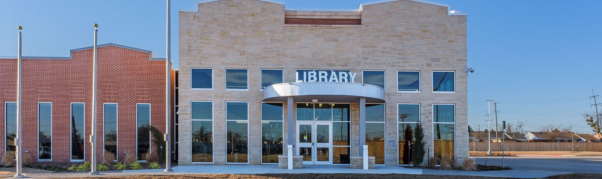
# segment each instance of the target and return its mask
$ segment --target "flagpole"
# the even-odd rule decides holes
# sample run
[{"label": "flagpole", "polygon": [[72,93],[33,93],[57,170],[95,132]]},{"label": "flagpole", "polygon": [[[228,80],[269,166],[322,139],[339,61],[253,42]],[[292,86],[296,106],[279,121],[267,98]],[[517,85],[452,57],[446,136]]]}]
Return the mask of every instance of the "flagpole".
[{"label": "flagpole", "polygon": [[170,64],[171,66],[170,59],[170,0],[166,0],[167,5],[167,14],[166,19],[167,17],[166,32],[166,69],[166,130],[165,137],[166,147],[165,168],[164,172],[171,172],[171,141],[170,132],[171,127],[170,122],[171,124],[170,118],[171,112],[170,114],[171,102],[170,98],[171,92],[170,93],[171,85],[171,77]]},{"label": "flagpole", "polygon": [[96,128],[97,108],[97,104],[96,106],[97,100],[97,31],[98,24],[94,24],[95,29],[94,31],[94,35],[93,58],[93,86],[92,109],[92,131],[90,136],[91,148],[92,146],[91,153],[91,170],[90,175],[98,175],[98,172],[96,168],[97,163],[96,148]]},{"label": "flagpole", "polygon": [[17,58],[18,68],[17,73],[18,71],[17,87],[18,85],[17,94],[17,127],[16,131],[17,135],[15,140],[16,152],[17,152],[16,157],[16,174],[13,176],[16,178],[23,178],[22,171],[22,148],[21,144],[22,132],[22,123],[21,119],[22,119],[21,115],[22,111],[21,109],[22,103],[22,94],[21,90],[22,82],[22,45],[21,40],[22,42],[21,33],[22,28],[23,27],[19,26],[18,41],[18,54]]}]

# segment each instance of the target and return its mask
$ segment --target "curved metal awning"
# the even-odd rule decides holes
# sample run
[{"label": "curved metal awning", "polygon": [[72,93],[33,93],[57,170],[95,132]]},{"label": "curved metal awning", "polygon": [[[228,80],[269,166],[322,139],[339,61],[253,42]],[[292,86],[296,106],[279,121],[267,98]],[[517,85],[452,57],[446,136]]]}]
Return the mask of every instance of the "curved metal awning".
[{"label": "curved metal awning", "polygon": [[322,102],[358,102],[361,97],[366,98],[366,103],[380,103],[384,102],[384,89],[378,86],[359,83],[348,83],[326,82],[298,82],[294,83],[283,83],[271,85],[264,88],[264,101],[286,101],[288,97],[293,97],[294,102],[310,102],[314,99],[317,99]]}]

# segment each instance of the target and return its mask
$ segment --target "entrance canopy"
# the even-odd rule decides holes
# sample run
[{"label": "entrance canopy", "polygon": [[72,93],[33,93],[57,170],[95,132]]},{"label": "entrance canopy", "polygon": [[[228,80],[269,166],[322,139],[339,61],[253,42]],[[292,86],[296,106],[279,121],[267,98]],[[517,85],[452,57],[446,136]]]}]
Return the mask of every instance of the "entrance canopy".
[{"label": "entrance canopy", "polygon": [[293,97],[294,102],[312,102],[312,99],[317,99],[323,102],[358,102],[361,98],[365,98],[367,103],[380,103],[384,102],[384,89],[378,86],[366,84],[358,83],[323,82],[298,82],[294,83],[283,83],[271,85],[264,88],[264,101],[286,101],[288,97]]}]

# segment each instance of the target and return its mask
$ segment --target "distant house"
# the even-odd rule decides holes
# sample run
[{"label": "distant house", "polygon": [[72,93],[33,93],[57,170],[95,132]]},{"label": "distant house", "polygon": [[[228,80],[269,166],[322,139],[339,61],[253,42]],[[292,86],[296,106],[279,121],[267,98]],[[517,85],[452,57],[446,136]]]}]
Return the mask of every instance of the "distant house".
[{"label": "distant house", "polygon": [[574,140],[577,142],[581,140],[585,141],[585,139],[573,133],[569,132],[529,132],[526,137],[529,143],[530,142],[571,142]]},{"label": "distant house", "polygon": [[601,140],[597,138],[592,135],[588,134],[574,134],[580,138],[576,140],[578,141],[576,142],[601,142]]},{"label": "distant house", "polygon": [[[497,132],[497,136],[495,131],[491,131],[490,134],[491,138],[491,142],[502,142],[502,140],[505,140],[505,142],[526,142],[527,140],[524,134],[518,133],[509,133]],[[485,131],[473,131],[469,133],[471,134],[469,139],[472,143],[472,141],[476,140],[476,142],[487,142],[487,141],[489,137],[487,132]]]}]

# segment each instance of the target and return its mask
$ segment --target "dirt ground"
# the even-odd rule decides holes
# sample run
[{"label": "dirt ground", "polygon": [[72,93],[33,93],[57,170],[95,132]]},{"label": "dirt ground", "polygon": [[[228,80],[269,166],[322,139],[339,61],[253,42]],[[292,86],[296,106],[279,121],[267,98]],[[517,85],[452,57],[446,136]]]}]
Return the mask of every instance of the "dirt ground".
[{"label": "dirt ground", "polygon": [[[566,155],[585,156],[602,156],[602,152],[581,152],[561,151],[507,151],[505,152],[506,156],[523,155]],[[471,156],[484,156],[486,155],[486,151],[470,151],[469,154]],[[502,151],[496,151],[491,153],[493,154],[491,155],[500,156],[501,156]]]},{"label": "dirt ground", "polygon": [[[50,173],[53,171],[50,171],[38,169],[23,167],[23,173]],[[0,173],[1,175],[8,174],[14,174],[16,169],[15,167],[0,167]]]}]

